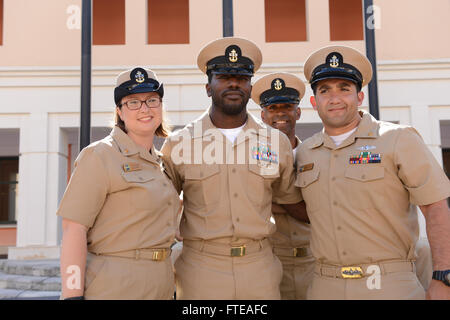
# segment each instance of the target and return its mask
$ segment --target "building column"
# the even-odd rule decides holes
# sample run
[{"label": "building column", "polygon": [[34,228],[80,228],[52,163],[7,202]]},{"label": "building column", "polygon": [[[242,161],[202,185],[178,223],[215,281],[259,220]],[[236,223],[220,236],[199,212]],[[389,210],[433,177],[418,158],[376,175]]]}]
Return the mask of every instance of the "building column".
[{"label": "building column", "polygon": [[8,248],[8,259],[38,259],[59,258],[59,250],[57,232],[57,219],[55,215],[55,203],[58,197],[52,194],[55,188],[53,180],[58,179],[58,154],[49,149],[49,141],[53,143],[55,132],[50,131],[48,114],[44,112],[34,112],[27,117],[23,117],[20,126],[19,171],[17,214],[17,246]]}]

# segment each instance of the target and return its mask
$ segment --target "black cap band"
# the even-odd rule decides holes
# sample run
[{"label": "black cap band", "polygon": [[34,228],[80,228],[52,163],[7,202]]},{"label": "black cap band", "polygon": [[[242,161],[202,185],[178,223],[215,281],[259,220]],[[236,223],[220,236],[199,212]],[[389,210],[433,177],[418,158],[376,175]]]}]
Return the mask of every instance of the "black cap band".
[{"label": "black cap band", "polygon": [[253,61],[249,58],[242,55],[240,47],[236,45],[231,45],[226,48],[224,55],[216,57],[210,60],[206,64],[206,73],[213,72],[217,74],[237,74],[242,75],[253,76],[254,72],[254,65]]},{"label": "black cap band", "polygon": [[311,85],[321,80],[332,78],[338,78],[347,79],[353,81],[361,86],[363,80],[361,73],[357,69],[350,65],[345,65],[341,67],[334,68],[324,64],[319,66],[314,69],[310,82]]},{"label": "black cap band", "polygon": [[116,105],[119,105],[122,98],[129,95],[137,93],[157,92],[161,98],[164,96],[164,91],[163,84],[161,84],[157,81],[149,78],[144,81],[146,82],[140,83],[136,83],[135,81],[131,80],[123,83],[119,86],[115,88],[114,93],[114,97]]},{"label": "black cap band", "polygon": [[260,107],[266,107],[273,104],[284,103],[289,103],[296,104],[300,103],[299,92],[295,89],[287,87],[283,87],[283,89],[278,91],[271,89],[264,91],[260,96]]},{"label": "black cap band", "polygon": [[359,90],[362,88],[363,77],[359,70],[352,65],[345,63],[342,55],[338,52],[333,52],[328,54],[325,60],[325,63],[318,66],[313,70],[312,75],[310,81],[311,87],[314,89],[317,82],[326,79],[342,79],[349,80],[353,82],[358,86]]}]

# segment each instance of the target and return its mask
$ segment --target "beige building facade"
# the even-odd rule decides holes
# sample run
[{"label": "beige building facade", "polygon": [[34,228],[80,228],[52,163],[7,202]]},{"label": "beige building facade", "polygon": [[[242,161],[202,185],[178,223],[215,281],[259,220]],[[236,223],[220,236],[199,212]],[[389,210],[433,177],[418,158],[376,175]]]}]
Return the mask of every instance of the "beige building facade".
[{"label": "beige building facade", "polygon": [[[2,209],[0,225],[0,252],[13,259],[58,258],[61,235],[61,224],[55,213],[66,186],[78,149],[78,129],[80,121],[81,0],[1,0],[0,82],[0,186],[8,186],[2,190]],[[165,86],[164,106],[172,126],[183,126],[200,115],[211,104],[204,87],[207,79],[196,67],[197,53],[204,44],[222,36],[222,0],[176,0],[181,6],[174,8],[155,7],[156,0],[116,0],[122,7],[101,10],[101,0],[93,0],[94,8],[93,21],[94,44],[92,48],[92,101],[91,110],[92,142],[109,134],[114,110],[113,90],[115,78],[119,72],[139,64],[153,69]],[[450,46],[448,32],[450,28],[450,1],[434,0],[426,3],[419,0],[375,0],[375,28],[377,55],[378,87],[381,119],[414,126],[420,133],[440,164],[450,170]],[[263,52],[263,63],[254,80],[269,73],[283,71],[298,74],[304,81],[303,64],[311,52],[325,45],[349,45],[365,53],[365,43],[361,36],[350,34],[349,38],[337,40],[333,30],[341,26],[335,22],[344,20],[359,29],[365,22],[361,15],[346,16],[360,0],[275,0],[280,8],[276,12],[274,0],[233,0],[234,35],[247,38],[258,44]],[[165,33],[168,27],[155,30],[149,19],[156,16],[180,23],[184,14],[186,22],[183,39],[177,40],[178,34],[170,35],[172,43],[152,43],[153,32]],[[320,119],[308,101],[312,90],[308,90],[301,103],[302,115],[297,125],[300,137],[304,138],[321,129]],[[121,44],[100,44],[102,35],[97,23],[113,12],[107,10],[116,10],[109,21],[123,24]],[[300,20],[289,13],[295,11],[300,16],[303,40],[296,40],[297,30],[281,23]],[[259,107],[250,101],[248,109],[259,117]],[[285,30],[293,40],[276,41]],[[426,237],[424,222],[421,217],[421,237]],[[368,109],[367,90],[363,108]]]}]

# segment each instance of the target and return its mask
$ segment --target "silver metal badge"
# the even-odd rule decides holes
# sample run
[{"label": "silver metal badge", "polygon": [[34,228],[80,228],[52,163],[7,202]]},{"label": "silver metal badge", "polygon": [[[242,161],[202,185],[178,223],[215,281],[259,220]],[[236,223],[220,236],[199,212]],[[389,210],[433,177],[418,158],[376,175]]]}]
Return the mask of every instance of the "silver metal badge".
[{"label": "silver metal badge", "polygon": [[366,145],[364,146],[358,147],[355,149],[362,151],[367,151],[371,150],[376,149],[376,146],[370,145]]}]

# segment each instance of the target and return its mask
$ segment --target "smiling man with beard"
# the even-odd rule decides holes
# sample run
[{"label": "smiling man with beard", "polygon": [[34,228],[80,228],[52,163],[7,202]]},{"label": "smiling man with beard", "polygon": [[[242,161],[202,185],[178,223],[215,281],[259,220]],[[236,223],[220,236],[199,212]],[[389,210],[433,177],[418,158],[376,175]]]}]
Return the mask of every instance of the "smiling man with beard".
[{"label": "smiling man with beard", "polygon": [[[282,263],[283,267],[283,277],[280,286],[281,298],[290,300],[299,299],[305,300],[307,289],[312,279],[314,268],[314,260],[309,249],[310,229],[309,224],[295,219],[286,213],[285,208],[273,203],[272,211],[276,226],[276,231],[270,238],[273,246],[273,250]],[[299,103],[305,93],[305,86],[301,79],[292,74],[281,72],[266,75],[254,83],[252,91],[252,99],[262,108],[261,115],[263,122],[283,132],[289,139],[295,153],[301,142],[295,133],[296,121],[300,119],[301,113]]]},{"label": "smiling man with beard", "polygon": [[[276,229],[270,221],[272,202],[283,204],[298,204],[302,197],[294,185],[294,177],[292,149],[288,138],[277,130],[267,127],[247,112],[246,107],[251,91],[251,78],[261,64],[262,58],[260,50],[254,43],[246,39],[230,37],[213,41],[200,50],[197,61],[199,69],[209,77],[206,86],[207,95],[212,98],[212,105],[202,116],[166,140],[162,149],[163,157],[167,170],[178,192],[183,191],[184,205],[184,214],[180,224],[180,233],[184,240],[182,253],[175,263],[177,299],[280,299],[279,285],[282,277],[282,267],[278,258],[274,255],[268,238]],[[209,153],[211,145],[215,146],[214,152]]]}]

